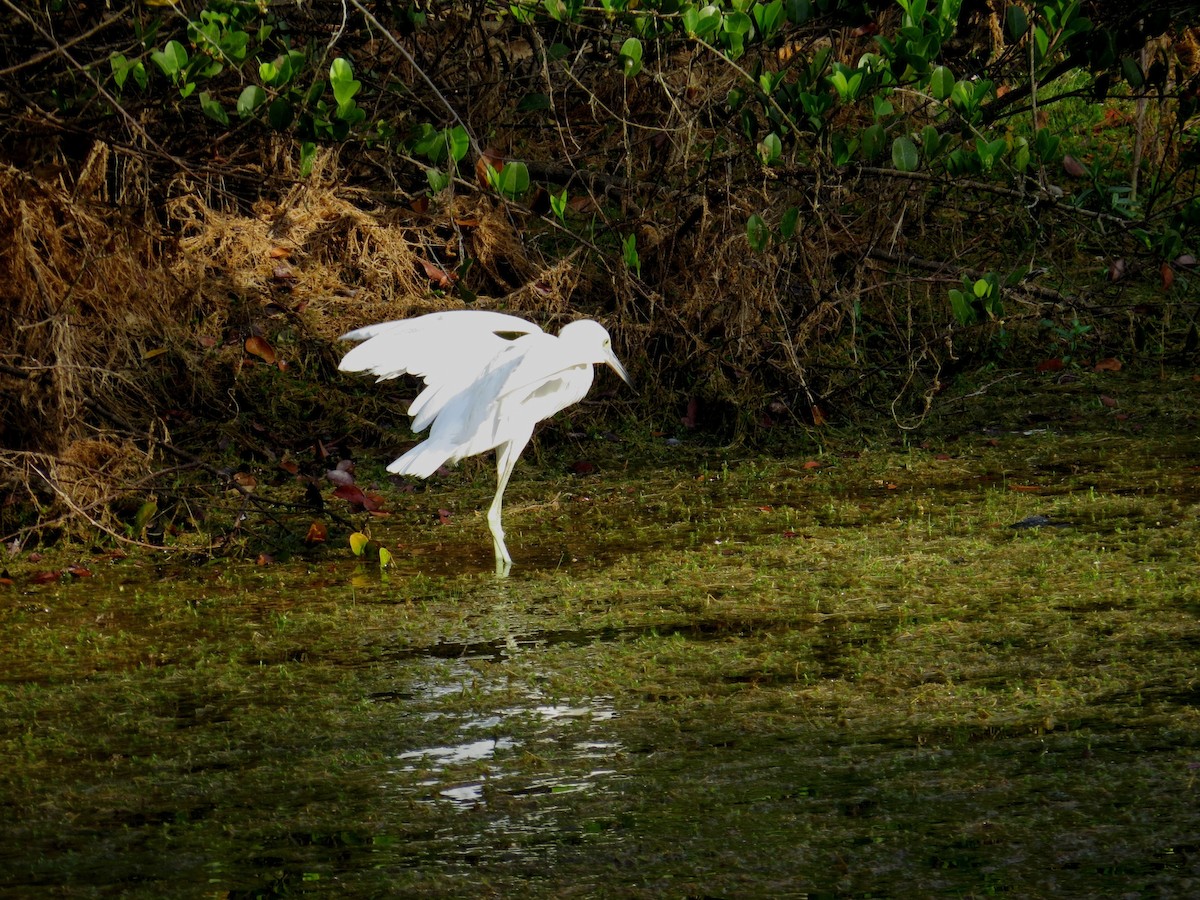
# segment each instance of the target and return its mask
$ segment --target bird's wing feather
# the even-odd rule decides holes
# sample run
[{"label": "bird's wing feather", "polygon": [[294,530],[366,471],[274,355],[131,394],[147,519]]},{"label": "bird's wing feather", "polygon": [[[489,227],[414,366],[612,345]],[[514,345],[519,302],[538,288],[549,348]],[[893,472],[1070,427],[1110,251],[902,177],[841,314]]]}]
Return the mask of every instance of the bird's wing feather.
[{"label": "bird's wing feather", "polygon": [[341,339],[363,342],[346,354],[339,365],[339,370],[371,373],[381,380],[412,374],[423,378],[427,385],[433,387],[462,380],[473,371],[476,375],[508,342],[498,335],[504,333],[530,334],[542,332],[537,325],[507,314],[480,310],[453,310],[368,326],[346,333]]},{"label": "bird's wing feather", "polygon": [[[567,372],[590,367],[590,363],[580,359],[575,347],[544,334],[543,339],[536,341],[536,349],[524,354],[519,364],[512,368],[496,392],[496,399],[499,403],[509,397],[527,392],[531,393]],[[562,405],[546,413],[544,418],[582,398],[564,396]]]}]

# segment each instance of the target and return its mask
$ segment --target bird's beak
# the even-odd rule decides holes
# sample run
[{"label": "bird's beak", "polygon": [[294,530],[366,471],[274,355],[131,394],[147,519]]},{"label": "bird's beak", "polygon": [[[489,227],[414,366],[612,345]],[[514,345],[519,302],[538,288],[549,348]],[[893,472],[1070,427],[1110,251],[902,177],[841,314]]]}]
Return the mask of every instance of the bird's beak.
[{"label": "bird's beak", "polygon": [[610,349],[607,354],[606,362],[621,378],[628,385],[633,389],[633,384],[631,379],[624,367]]}]

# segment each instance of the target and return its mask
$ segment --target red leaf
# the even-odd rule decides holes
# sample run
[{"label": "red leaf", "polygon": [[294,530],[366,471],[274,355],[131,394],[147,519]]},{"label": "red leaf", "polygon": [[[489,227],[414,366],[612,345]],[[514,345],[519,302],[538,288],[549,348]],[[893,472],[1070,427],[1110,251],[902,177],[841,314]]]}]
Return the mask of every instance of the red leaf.
[{"label": "red leaf", "polygon": [[1099,372],[1117,372],[1121,370],[1122,364],[1118,359],[1110,357],[1097,361],[1094,367],[1094,371]]},{"label": "red leaf", "polygon": [[365,493],[361,488],[351,484],[337,486],[333,492],[333,496],[339,499],[343,499],[356,505],[362,505],[365,497]]},{"label": "red leaf", "polygon": [[594,473],[596,467],[591,461],[581,460],[574,463],[570,466],[570,471],[576,475],[588,475]]},{"label": "red leaf", "polygon": [[809,460],[804,463],[803,466],[804,469],[809,470],[820,468],[823,464],[819,461],[813,460]]},{"label": "red leaf", "polygon": [[1163,289],[1168,290],[1172,287],[1175,278],[1173,270],[1169,262],[1163,262],[1160,271]]},{"label": "red leaf", "polygon": [[327,539],[327,527],[325,523],[314,520],[310,525],[305,538],[306,543],[324,543]]},{"label": "red leaf", "polygon": [[449,523],[452,515],[450,511],[441,507],[437,512],[438,525],[445,525]]},{"label": "red leaf", "polygon": [[66,572],[72,576],[78,578],[85,578],[92,577],[92,571],[83,565],[75,564],[68,567]]},{"label": "red leaf", "polygon": [[1045,372],[1053,372],[1061,370],[1064,365],[1062,358],[1052,358],[1043,361],[1036,366],[1035,371],[1040,373]]},{"label": "red leaf", "polygon": [[1043,487],[1036,485],[1027,485],[1010,483],[1008,486],[1009,490],[1016,492],[1031,493],[1036,493],[1041,491]]},{"label": "red leaf", "polygon": [[42,584],[58,582],[61,578],[62,572],[56,570],[54,571],[42,571],[33,573],[30,577],[30,582],[34,584]]},{"label": "red leaf", "polygon": [[1100,401],[1105,407],[1114,408],[1118,406],[1118,401],[1112,397],[1107,395],[1100,395]]},{"label": "red leaf", "polygon": [[269,553],[263,552],[258,555],[254,563],[259,566],[267,566],[273,564],[275,560],[273,555]]}]

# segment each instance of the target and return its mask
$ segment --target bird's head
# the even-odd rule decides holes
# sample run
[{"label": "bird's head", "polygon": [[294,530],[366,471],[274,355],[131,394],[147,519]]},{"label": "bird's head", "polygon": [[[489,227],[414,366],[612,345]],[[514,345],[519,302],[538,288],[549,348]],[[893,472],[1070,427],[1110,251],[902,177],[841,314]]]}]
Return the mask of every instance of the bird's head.
[{"label": "bird's head", "polygon": [[632,382],[627,372],[613,351],[610,335],[604,327],[596,321],[586,319],[572,322],[564,326],[559,334],[559,339],[573,348],[574,352],[578,354],[581,362],[609,365],[626,383],[632,387]]}]

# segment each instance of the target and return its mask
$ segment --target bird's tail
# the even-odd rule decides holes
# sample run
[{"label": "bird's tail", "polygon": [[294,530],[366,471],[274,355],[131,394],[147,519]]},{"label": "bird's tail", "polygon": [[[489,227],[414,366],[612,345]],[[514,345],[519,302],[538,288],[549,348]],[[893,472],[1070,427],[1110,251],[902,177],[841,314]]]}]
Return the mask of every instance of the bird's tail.
[{"label": "bird's tail", "polygon": [[439,445],[432,440],[425,440],[388,465],[387,471],[397,474],[405,474],[425,478],[433,474],[440,467],[448,462],[452,462],[453,448]]}]

